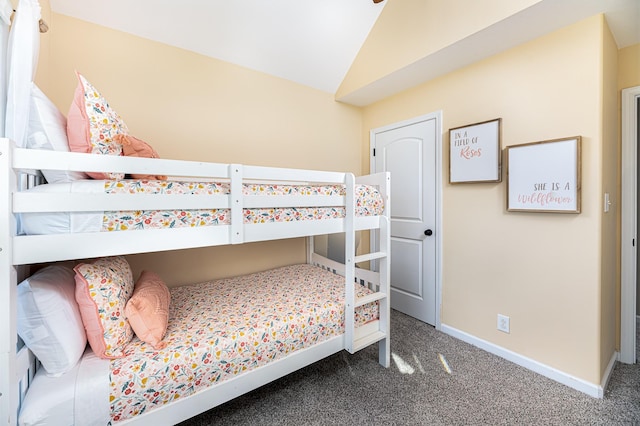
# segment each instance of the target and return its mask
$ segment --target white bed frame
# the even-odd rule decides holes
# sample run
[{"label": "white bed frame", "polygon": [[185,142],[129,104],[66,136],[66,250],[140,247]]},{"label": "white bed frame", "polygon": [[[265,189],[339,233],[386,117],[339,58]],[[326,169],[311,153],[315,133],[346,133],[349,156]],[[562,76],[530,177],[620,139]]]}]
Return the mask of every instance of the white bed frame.
[{"label": "white bed frame", "polygon": [[[0,138],[0,216],[0,325],[0,424],[15,425],[22,401],[36,368],[37,360],[27,348],[19,345],[16,329],[16,286],[25,276],[29,264],[116,255],[222,245],[307,236],[307,261],[345,276],[345,333],[192,395],[119,424],[174,424],[189,418],[344,349],[352,353],[372,344],[379,342],[379,363],[388,368],[390,359],[389,318],[389,207],[390,181],[388,172],[355,178],[351,173],[344,173],[172,160],[123,157],[19,149],[9,140]],[[231,210],[231,225],[181,229],[24,236],[17,235],[16,214],[32,212],[173,209],[227,208]],[[152,174],[201,180],[229,180],[231,189],[230,195],[191,197],[186,200],[174,195],[39,194],[22,192],[24,176],[46,169],[61,170]],[[344,206],[347,214],[340,219],[243,225],[242,209],[246,207],[279,207]],[[242,195],[242,183],[251,181],[344,184],[347,196],[262,197]],[[385,210],[382,216],[355,217],[354,188],[356,183],[376,185],[384,198]],[[345,232],[345,264],[337,263],[315,253],[312,236]],[[354,327],[354,308],[375,301],[380,303],[380,319],[361,327]],[[371,237],[377,241],[378,252],[355,256],[355,235],[359,230],[371,230]],[[356,298],[353,285],[355,279],[375,291],[366,297]],[[355,264],[372,260],[378,272],[357,268]]]}]

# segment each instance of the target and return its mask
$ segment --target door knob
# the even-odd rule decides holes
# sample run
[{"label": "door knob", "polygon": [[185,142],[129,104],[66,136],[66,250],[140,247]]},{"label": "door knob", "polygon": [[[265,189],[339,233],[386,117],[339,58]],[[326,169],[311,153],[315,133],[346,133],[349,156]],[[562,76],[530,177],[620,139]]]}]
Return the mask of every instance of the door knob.
[{"label": "door knob", "polygon": [[429,236],[431,236],[433,233],[434,232],[430,229],[428,229],[424,231],[424,235]]}]

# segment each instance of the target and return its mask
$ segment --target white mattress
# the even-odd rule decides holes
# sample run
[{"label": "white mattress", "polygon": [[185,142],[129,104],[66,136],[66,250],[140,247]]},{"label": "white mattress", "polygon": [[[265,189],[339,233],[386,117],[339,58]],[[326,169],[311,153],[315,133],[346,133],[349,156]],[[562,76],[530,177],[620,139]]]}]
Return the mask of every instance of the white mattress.
[{"label": "white mattress", "polygon": [[[34,213],[22,214],[20,218],[20,233],[30,235],[69,233],[90,232],[100,232],[102,226],[103,216],[101,212],[49,212],[45,213]],[[80,180],[71,182],[42,185],[34,187],[28,191],[32,192],[61,193],[100,193],[104,191],[104,182],[101,180]]]},{"label": "white mattress", "polygon": [[24,426],[79,425],[88,426],[99,425],[103,426],[109,423],[110,419],[109,405],[105,402],[109,401],[109,381],[104,379],[109,376],[109,360],[99,359],[88,347],[79,363],[69,372],[59,377],[52,377],[45,375],[43,367],[37,372],[23,402],[17,424]]}]

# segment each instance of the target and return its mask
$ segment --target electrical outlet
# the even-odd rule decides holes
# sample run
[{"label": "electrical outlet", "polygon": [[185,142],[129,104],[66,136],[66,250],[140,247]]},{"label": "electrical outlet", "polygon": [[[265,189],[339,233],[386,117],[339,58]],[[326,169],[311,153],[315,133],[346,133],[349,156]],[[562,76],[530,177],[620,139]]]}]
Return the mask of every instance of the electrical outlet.
[{"label": "electrical outlet", "polygon": [[510,317],[500,314],[498,314],[497,319],[497,328],[498,330],[503,332],[508,333],[510,332]]}]

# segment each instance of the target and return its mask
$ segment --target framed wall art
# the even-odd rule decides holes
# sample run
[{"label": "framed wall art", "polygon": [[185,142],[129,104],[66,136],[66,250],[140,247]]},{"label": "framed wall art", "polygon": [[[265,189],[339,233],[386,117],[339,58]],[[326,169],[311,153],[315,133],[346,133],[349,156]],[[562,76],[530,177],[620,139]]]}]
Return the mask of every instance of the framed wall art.
[{"label": "framed wall art", "polygon": [[572,137],[524,144],[507,147],[506,159],[507,165],[507,211],[543,212],[580,213],[581,203],[581,136]]},{"label": "framed wall art", "polygon": [[501,182],[502,177],[501,168],[501,144],[500,140],[501,130],[501,118],[449,129],[449,138],[450,153],[449,182],[455,183]]}]

